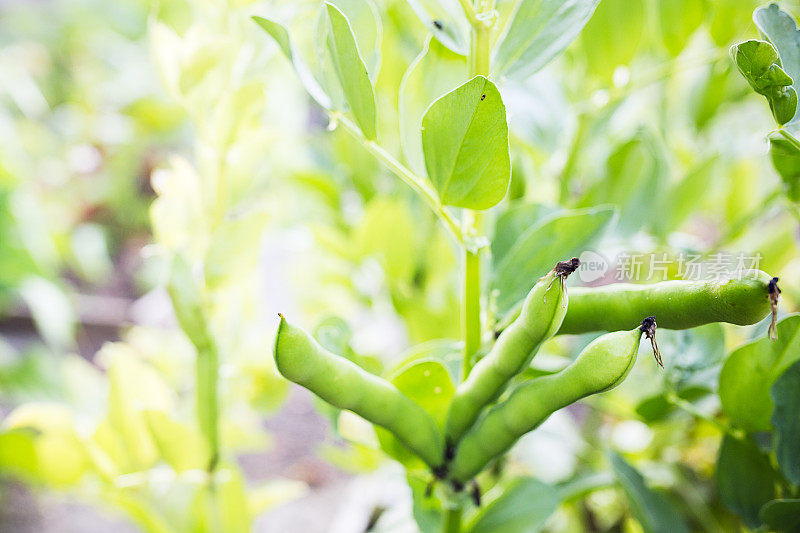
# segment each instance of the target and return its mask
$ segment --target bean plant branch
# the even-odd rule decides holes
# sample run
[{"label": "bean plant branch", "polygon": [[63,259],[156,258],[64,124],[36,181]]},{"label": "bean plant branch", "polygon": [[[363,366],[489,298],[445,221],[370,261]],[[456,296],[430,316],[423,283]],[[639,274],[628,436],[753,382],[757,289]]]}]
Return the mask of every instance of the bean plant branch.
[{"label": "bean plant branch", "polygon": [[459,244],[463,244],[463,237],[457,221],[443,206],[435,192],[426,180],[422,179],[401,163],[377,143],[366,138],[358,126],[343,114],[338,112],[330,112],[329,117],[332,123],[340,125],[357,141],[381,163],[398,177],[419,195],[436,215]]}]

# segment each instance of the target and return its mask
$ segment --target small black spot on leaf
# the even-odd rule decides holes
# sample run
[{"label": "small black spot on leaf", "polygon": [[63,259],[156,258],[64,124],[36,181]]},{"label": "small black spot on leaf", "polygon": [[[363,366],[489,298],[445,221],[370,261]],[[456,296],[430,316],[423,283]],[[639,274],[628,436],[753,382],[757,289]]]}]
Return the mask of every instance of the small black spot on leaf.
[{"label": "small black spot on leaf", "polygon": [[433,24],[437,29],[442,30],[443,28],[443,24],[442,22],[438,20],[434,20],[433,23]]}]

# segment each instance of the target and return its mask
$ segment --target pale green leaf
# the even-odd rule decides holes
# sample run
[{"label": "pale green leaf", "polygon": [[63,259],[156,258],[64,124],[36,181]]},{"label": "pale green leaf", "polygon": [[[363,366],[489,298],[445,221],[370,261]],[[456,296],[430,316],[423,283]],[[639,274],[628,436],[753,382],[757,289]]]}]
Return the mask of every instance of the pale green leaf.
[{"label": "pale green leaf", "polygon": [[526,78],[539,70],[558,55],[576,38],[593,14],[600,0],[521,0],[496,50],[494,65],[495,72],[499,75],[503,74],[516,78]]},{"label": "pale green leaf", "polygon": [[467,59],[451,51],[437,40],[429,37],[422,52],[416,57],[402,78],[399,95],[399,115],[400,139],[403,151],[410,168],[419,174],[424,174],[425,166],[420,131],[423,115],[432,102],[444,94],[451,91],[463,82],[467,73]]},{"label": "pale green leaf", "polygon": [[369,139],[375,139],[377,135],[375,99],[372,85],[364,62],[360,55],[352,29],[346,16],[333,4],[327,3],[327,12],[330,32],[327,40],[328,48],[333,60],[335,70],[343,91],[347,103],[364,135]]},{"label": "pale green leaf", "polygon": [[300,55],[294,47],[287,29],[278,23],[262,17],[254,16],[253,20],[269,34],[275,41],[283,53],[290,61],[302,85],[313,99],[323,108],[330,109],[332,104],[330,98],[325,92],[319,84]]},{"label": "pale green leaf", "polygon": [[505,196],[510,178],[509,140],[505,109],[499,92],[493,83],[483,76],[477,76],[435,101],[426,112],[422,122],[422,143],[427,172],[442,201],[446,205],[476,209],[487,209],[498,203]]},{"label": "pale green leaf", "polygon": [[469,51],[470,28],[458,0],[407,0],[407,2],[424,26],[429,31],[445,46],[452,51],[465,56]]}]

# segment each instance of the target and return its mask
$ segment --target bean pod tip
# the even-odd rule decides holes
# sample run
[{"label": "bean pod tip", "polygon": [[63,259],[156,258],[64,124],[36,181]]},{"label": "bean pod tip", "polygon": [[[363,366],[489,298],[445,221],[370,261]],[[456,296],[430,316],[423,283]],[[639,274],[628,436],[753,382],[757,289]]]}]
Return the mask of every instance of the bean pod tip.
[{"label": "bean pod tip", "polygon": [[768,330],[768,335],[770,339],[775,340],[777,339],[776,329],[778,304],[780,298],[781,290],[778,285],[779,279],[778,277],[773,277],[768,283],[767,287],[771,310],[771,321]]},{"label": "bean pod tip", "polygon": [[655,316],[650,316],[641,321],[639,329],[645,334],[646,338],[650,340],[656,362],[662,369],[664,367],[660,352],[656,340],[655,335],[657,327]]}]

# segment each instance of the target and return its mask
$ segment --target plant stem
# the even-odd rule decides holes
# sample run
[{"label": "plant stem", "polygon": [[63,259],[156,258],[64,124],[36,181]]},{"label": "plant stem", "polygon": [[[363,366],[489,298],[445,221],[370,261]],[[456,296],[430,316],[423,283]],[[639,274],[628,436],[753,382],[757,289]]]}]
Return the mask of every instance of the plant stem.
[{"label": "plant stem", "polygon": [[[462,380],[466,380],[471,370],[473,358],[480,347],[482,332],[480,300],[481,296],[480,267],[480,247],[464,246],[464,277],[462,313],[462,335],[464,343],[464,349],[462,363]],[[470,76],[474,77],[478,75],[488,76],[490,71],[491,45],[491,26],[480,19],[472,25],[472,34],[470,56]],[[480,232],[482,217],[481,213],[465,209],[463,222],[462,233],[465,239],[474,236]]]},{"label": "plant stem", "polygon": [[208,445],[209,451],[209,461],[207,467],[208,473],[214,473],[219,457],[219,443],[218,420],[219,416],[218,397],[218,353],[214,344],[211,342],[202,348],[198,346],[196,365],[197,395],[197,409],[200,427]]},{"label": "plant stem", "polygon": [[462,507],[447,508],[444,515],[443,533],[460,533],[461,529],[462,513]]},{"label": "plant stem", "polygon": [[[463,329],[464,350],[462,362],[462,380],[466,380],[472,368],[472,362],[475,355],[480,348],[482,332],[480,301],[481,292],[480,275],[480,249],[475,250],[465,247],[465,267],[463,297],[463,315],[462,319]],[[475,221],[469,219],[474,218],[474,213],[470,212],[473,217],[465,216],[465,224],[471,226],[470,230],[475,227]]]},{"label": "plant stem", "polygon": [[329,115],[332,122],[340,125],[356,140],[380,162],[423,198],[425,202],[443,223],[458,243],[463,243],[462,234],[457,222],[443,206],[429,183],[416,175],[378,144],[366,138],[358,127],[348,118],[339,112],[330,112]]},{"label": "plant stem", "polygon": [[800,141],[793,134],[782,128],[777,131],[796,149],[800,151]]}]

